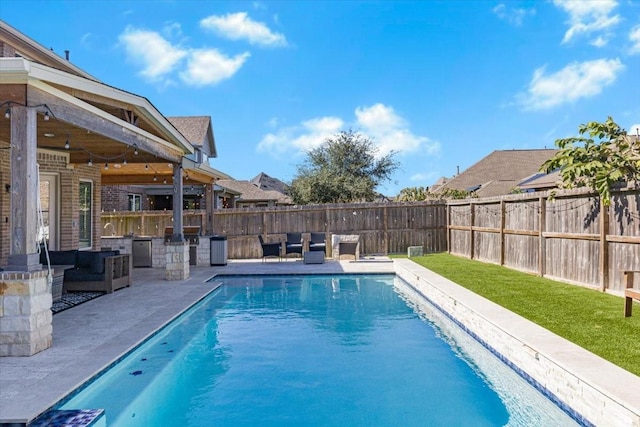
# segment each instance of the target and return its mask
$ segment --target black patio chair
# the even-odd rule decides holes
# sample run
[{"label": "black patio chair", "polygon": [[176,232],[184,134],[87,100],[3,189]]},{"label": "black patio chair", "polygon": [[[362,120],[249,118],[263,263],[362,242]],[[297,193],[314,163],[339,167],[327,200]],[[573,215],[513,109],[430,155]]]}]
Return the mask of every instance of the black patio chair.
[{"label": "black patio chair", "polygon": [[326,254],[326,238],[325,233],[316,233],[312,232],[310,238],[309,247],[309,251],[322,251]]},{"label": "black patio chair", "polygon": [[269,243],[265,243],[261,235],[257,235],[262,249],[262,261],[265,262],[266,257],[278,257],[279,262],[281,259],[281,243],[277,242]]},{"label": "black patio chair", "polygon": [[286,233],[285,252],[285,256],[291,253],[298,254],[302,257],[303,247],[303,242],[301,233]]}]

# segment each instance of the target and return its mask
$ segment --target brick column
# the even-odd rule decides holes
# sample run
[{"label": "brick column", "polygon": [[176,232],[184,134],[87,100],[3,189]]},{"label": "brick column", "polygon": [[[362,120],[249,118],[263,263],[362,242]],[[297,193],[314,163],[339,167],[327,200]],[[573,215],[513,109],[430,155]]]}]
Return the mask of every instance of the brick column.
[{"label": "brick column", "polygon": [[180,242],[166,242],[166,280],[185,280],[189,278],[190,271],[189,260],[189,242],[185,241]]},{"label": "brick column", "polygon": [[52,301],[51,288],[47,279],[47,271],[42,270],[35,272],[6,272],[0,273],[0,356],[31,356],[52,346],[52,313],[51,309]]}]

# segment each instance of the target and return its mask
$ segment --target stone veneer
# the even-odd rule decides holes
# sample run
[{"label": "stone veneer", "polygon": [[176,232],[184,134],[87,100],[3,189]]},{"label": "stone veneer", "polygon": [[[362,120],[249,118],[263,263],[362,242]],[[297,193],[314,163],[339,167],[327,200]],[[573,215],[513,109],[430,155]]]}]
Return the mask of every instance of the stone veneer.
[{"label": "stone veneer", "polygon": [[331,237],[331,251],[333,259],[340,260],[341,255],[340,252],[340,243],[357,243],[356,249],[355,260],[359,259],[360,245],[359,241],[360,237],[359,235],[347,235],[333,234]]},{"label": "stone veneer", "polygon": [[52,346],[52,303],[51,286],[48,280],[46,270],[32,272],[0,272],[0,356],[31,356]]},{"label": "stone veneer", "polygon": [[524,378],[531,384],[583,425],[640,427],[640,409],[631,402],[623,402],[606,391],[601,385],[579,373],[574,372],[569,364],[558,360],[517,334],[517,324],[526,324],[534,328],[539,328],[539,334],[548,334],[544,345],[557,347],[557,351],[574,352],[578,349],[584,354],[580,359],[589,357],[598,358],[598,362],[608,366],[608,375],[618,375],[627,372],[592,354],[512,313],[510,325],[495,323],[489,319],[500,311],[508,311],[488,301],[485,304],[491,307],[481,311],[472,303],[466,303],[460,297],[472,293],[465,289],[408,260],[394,260],[397,275],[415,289],[430,302]]},{"label": "stone veneer", "polygon": [[166,243],[166,280],[185,280],[189,278],[190,271],[189,258],[189,243],[185,241],[186,242],[170,242]]}]

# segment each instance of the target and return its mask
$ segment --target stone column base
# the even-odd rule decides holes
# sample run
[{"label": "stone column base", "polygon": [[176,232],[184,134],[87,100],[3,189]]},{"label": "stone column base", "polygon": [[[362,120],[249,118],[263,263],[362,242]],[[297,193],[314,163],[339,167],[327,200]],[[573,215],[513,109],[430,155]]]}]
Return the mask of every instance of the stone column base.
[{"label": "stone column base", "polygon": [[0,356],[31,356],[50,347],[52,343],[52,313],[51,308],[52,302],[51,287],[48,280],[46,270],[30,272],[13,272],[9,271],[0,273]]},{"label": "stone column base", "polygon": [[169,242],[165,243],[166,247],[166,280],[170,281],[179,280],[185,280],[189,278],[190,271],[189,260],[189,243],[186,241],[182,242]]}]

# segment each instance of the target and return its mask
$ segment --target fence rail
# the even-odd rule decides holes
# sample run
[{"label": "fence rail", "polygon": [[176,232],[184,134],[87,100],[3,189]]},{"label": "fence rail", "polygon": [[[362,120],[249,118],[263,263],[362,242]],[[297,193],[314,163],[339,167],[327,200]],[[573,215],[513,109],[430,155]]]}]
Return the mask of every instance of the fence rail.
[{"label": "fence rail", "polygon": [[613,192],[611,206],[604,207],[597,196],[585,191],[564,192],[552,202],[548,201],[549,193],[540,193],[481,199],[469,199],[447,203],[449,251],[455,254],[501,265],[546,277],[598,288],[622,292],[623,270],[640,269],[640,189]]},{"label": "fence rail", "polygon": [[[344,204],[258,208],[228,209],[213,211],[213,233],[227,236],[229,259],[243,259],[261,257],[261,248],[256,237],[260,234],[270,241],[284,241],[287,232],[301,232],[305,238],[311,232],[324,232],[328,234],[359,234],[362,254],[383,254],[406,253],[407,246],[423,246],[425,253],[446,251],[458,255],[506,266],[515,269],[586,286],[622,292],[622,271],[627,270],[640,270],[640,190],[636,188],[613,192],[611,207],[604,208],[596,195],[583,191],[562,192],[550,203],[548,193],[534,193],[482,199],[470,199],[442,202]],[[172,212],[145,211],[102,213],[103,236],[131,235],[162,236],[166,227],[172,225]],[[203,226],[207,219],[205,211],[184,211],[184,226]]]}]

